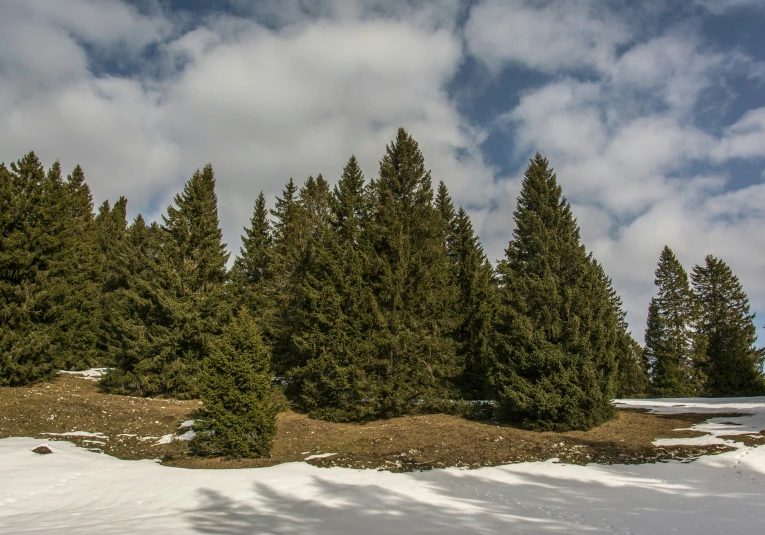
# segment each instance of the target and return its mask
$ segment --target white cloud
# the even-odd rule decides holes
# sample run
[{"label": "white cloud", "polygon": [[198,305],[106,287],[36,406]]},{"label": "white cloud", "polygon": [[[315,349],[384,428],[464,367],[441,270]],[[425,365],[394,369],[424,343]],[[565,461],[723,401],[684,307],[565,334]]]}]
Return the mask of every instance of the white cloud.
[{"label": "white cloud", "polygon": [[465,36],[469,52],[482,60],[491,68],[496,70],[506,63],[516,63],[546,72],[555,72],[561,69],[576,69],[587,68],[599,71],[613,63],[617,47],[629,41],[631,37],[631,31],[628,25],[610,15],[609,11],[592,1],[584,0],[545,3],[521,1],[486,0],[474,6],[465,29]]},{"label": "white cloud", "polygon": [[[606,9],[595,17],[592,2],[505,4],[491,0],[476,7],[465,32],[469,51],[497,71],[510,64],[552,74],[550,81],[526,91],[515,106],[497,121],[513,133],[515,156],[527,156],[538,150],[550,159],[582,229],[583,240],[603,264],[623,297],[634,335],[641,340],[649,297],[654,293],[653,274],[662,246],[670,245],[689,270],[710,252],[725,259],[740,277],[756,309],[765,310],[765,256],[754,252],[765,250],[765,238],[760,237],[763,220],[761,183],[738,192],[725,191],[728,177],[710,172],[702,174],[697,170],[709,164],[723,164],[732,158],[762,158],[765,154],[765,110],[751,110],[719,135],[699,124],[694,111],[710,89],[722,85],[730,74],[759,78],[762,66],[738,51],[712,49],[693,26],[669,27],[664,33],[645,36],[637,31],[637,22],[628,25]],[[497,203],[500,208],[484,215],[482,221],[490,253],[499,256],[507,243],[499,229],[513,227],[507,222],[517,195],[517,181]]]},{"label": "white cloud", "polygon": [[765,107],[747,111],[743,116],[726,130],[718,146],[713,150],[712,155],[716,160],[721,161],[734,158],[765,158]]},{"label": "white cloud", "polygon": [[[357,155],[369,179],[376,175],[379,160],[398,126],[404,125],[420,143],[436,180],[443,178],[462,202],[486,203],[492,197],[494,172],[484,164],[478,145],[480,134],[464,121],[443,89],[462,61],[462,45],[442,13],[433,19],[432,10],[440,6],[453,17],[458,1],[419,6],[405,2],[378,5],[391,12],[382,17],[364,3],[356,18],[323,16],[316,20],[295,16],[281,27],[270,29],[248,18],[214,15],[184,34],[159,15],[153,20],[118,2],[110,2],[105,10],[91,10],[83,19],[102,30],[85,30],[74,24],[71,16],[39,3],[9,12],[2,22],[7,28],[17,28],[25,46],[4,47],[3,62],[22,64],[26,70],[0,77],[0,87],[12,89],[0,97],[0,115],[7,119],[0,145],[3,158],[16,158],[33,148],[48,164],[59,156],[66,169],[82,163],[97,200],[127,195],[130,212],[158,217],[194,169],[211,160],[216,171],[221,218],[226,240],[236,252],[242,227],[248,222],[256,195],[262,188],[271,200],[291,175],[300,183],[310,174],[322,173],[333,182],[352,153]],[[94,76],[80,40],[120,42],[132,29],[144,36],[131,42],[136,52],[149,41],[157,50],[156,61],[162,76],[156,80],[142,71],[124,78]],[[52,65],[35,65],[33,60],[45,61],[44,47],[51,46],[59,52]],[[127,17],[112,35],[107,30],[116,15]],[[48,84],[38,85],[29,72],[33,67]],[[37,49],[30,29],[47,38]],[[71,9],[84,9],[93,3],[72,0]]]},{"label": "white cloud", "polygon": [[695,4],[702,6],[714,14],[721,14],[732,11],[746,8],[765,9],[765,0],[695,0]]}]

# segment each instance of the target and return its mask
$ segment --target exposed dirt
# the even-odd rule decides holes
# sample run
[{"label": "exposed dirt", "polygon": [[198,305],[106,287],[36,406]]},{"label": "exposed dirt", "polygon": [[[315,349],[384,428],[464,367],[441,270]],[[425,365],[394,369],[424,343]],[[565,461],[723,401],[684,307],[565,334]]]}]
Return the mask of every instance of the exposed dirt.
[{"label": "exposed dirt", "polygon": [[[157,445],[160,436],[182,434],[181,423],[193,417],[201,402],[124,397],[99,393],[94,382],[76,376],[64,375],[51,382],[24,388],[0,388],[0,438],[12,436],[30,436],[46,440],[68,440],[93,451],[106,453],[124,459],[161,459],[168,465],[193,468],[234,468],[264,466],[302,460],[311,455],[334,454],[307,461],[318,466],[338,466],[406,471],[455,466],[472,468],[526,461],[536,461],[556,458],[565,463],[625,463],[663,462],[673,459],[689,461],[701,456],[729,450],[729,446],[655,447],[651,442],[657,438],[679,438],[700,436],[704,433],[681,430],[714,417],[737,415],[704,414],[654,415],[638,410],[620,410],[618,418],[589,431],[560,433],[527,431],[493,421],[472,421],[444,414],[419,415],[359,424],[339,424],[313,420],[304,415],[288,411],[278,414],[278,431],[271,458],[250,460],[205,459],[189,456],[187,442],[179,440]],[[44,433],[70,433],[74,431],[88,432],[91,436],[58,436]],[[730,439],[765,443],[764,439],[737,436]]]},{"label": "exposed dirt", "polygon": [[765,443],[765,431],[761,431],[761,432],[757,434],[735,435],[721,435],[720,438],[738,442],[750,447],[764,445]]}]

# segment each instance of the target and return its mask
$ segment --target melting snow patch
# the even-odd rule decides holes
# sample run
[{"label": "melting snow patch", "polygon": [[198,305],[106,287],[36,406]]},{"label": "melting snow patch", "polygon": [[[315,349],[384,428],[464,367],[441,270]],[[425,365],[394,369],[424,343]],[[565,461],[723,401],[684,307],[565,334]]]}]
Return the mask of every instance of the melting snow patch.
[{"label": "melting snow patch", "polygon": [[195,421],[196,420],[186,420],[180,424],[179,428],[190,428],[194,425]]},{"label": "melting snow patch", "polygon": [[110,370],[110,368],[91,368],[91,369],[76,371],[60,370],[59,373],[64,374],[78,375],[85,379],[96,381]]},{"label": "melting snow patch", "polygon": [[[658,439],[653,442],[656,446],[674,446],[685,445],[692,446],[725,444],[741,450],[745,445],[721,438],[722,436],[758,433],[765,428],[765,397],[752,397],[748,398],[689,398],[661,399],[615,400],[616,405],[647,409],[652,414],[671,414],[686,413],[707,414],[711,417],[708,421],[683,429],[708,433],[699,437]],[[742,416],[732,417],[728,413],[740,413]],[[726,414],[726,417],[714,417],[715,414]]]},{"label": "melting snow patch", "polygon": [[321,454],[317,454],[308,456],[303,460],[309,460],[321,458],[324,458],[332,456],[337,455],[337,453],[323,453]]},{"label": "melting snow patch", "polygon": [[167,444],[171,443],[174,438],[174,434],[166,434],[159,438],[155,444],[156,445]]},{"label": "melting snow patch", "polygon": [[72,432],[56,433],[50,432],[38,433],[41,435],[55,436],[62,437],[86,437],[99,438],[108,440],[109,437],[100,432],[93,433],[89,432],[81,431],[70,431]]},{"label": "melting snow patch", "polygon": [[186,441],[190,440],[196,436],[196,432],[190,429],[184,433],[176,438],[176,440],[182,440]]}]

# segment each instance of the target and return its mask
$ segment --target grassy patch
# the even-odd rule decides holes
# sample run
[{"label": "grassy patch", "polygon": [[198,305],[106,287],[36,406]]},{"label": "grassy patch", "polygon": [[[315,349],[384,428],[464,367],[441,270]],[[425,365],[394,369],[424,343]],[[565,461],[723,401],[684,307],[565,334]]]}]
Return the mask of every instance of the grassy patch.
[{"label": "grassy patch", "polygon": [[[309,455],[332,453],[336,455],[309,460],[314,465],[408,471],[454,466],[472,468],[527,461],[538,461],[556,458],[565,463],[637,463],[666,461],[672,459],[691,460],[699,456],[730,450],[728,446],[654,447],[651,442],[657,438],[680,438],[704,434],[682,429],[721,415],[680,414],[676,415],[654,415],[638,410],[621,410],[617,418],[590,431],[560,433],[527,431],[490,420],[476,421],[445,414],[418,415],[359,424],[339,424],[313,420],[304,415],[285,410],[278,416],[278,431],[271,458],[265,459],[230,461],[223,459],[205,459],[189,456],[187,441],[172,441],[167,444],[155,444],[160,436],[183,433],[179,425],[192,417],[201,404],[197,401],[134,398],[99,393],[94,382],[74,376],[60,376],[55,381],[26,388],[0,388],[0,438],[12,436],[31,436],[46,440],[69,440],[81,446],[124,459],[158,458],[168,465],[192,468],[234,468],[264,466],[305,459]],[[46,435],[41,433],[67,433],[74,431],[100,433],[103,437],[73,437]]]},{"label": "grassy patch", "polygon": [[755,433],[743,435],[721,435],[720,438],[738,442],[750,447],[757,446],[765,444],[765,431],[760,431],[760,433],[756,434]]}]

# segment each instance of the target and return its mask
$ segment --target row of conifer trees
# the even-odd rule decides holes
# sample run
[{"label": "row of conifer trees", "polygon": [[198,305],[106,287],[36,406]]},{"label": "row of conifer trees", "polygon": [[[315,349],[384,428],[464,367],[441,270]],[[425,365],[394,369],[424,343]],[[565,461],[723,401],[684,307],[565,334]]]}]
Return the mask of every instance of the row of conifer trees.
[{"label": "row of conifer trees", "polygon": [[[47,173],[33,152],[0,171],[0,385],[22,385],[49,377],[57,369],[105,365],[113,368],[100,385],[114,393],[202,398],[221,407],[236,405],[244,383],[261,393],[272,373],[284,378],[292,404],[316,417],[339,421],[356,421],[445,408],[455,400],[496,400],[497,414],[530,427],[549,429],[589,428],[614,415],[610,400],[616,396],[757,393],[762,384],[762,352],[755,351],[753,318],[740,285],[725,264],[711,257],[693,273],[699,299],[686,287],[682,304],[659,273],[671,254],[666,249],[656,277],[661,293],[651,304],[645,355],[629,333],[621,303],[601,265],[583,248],[575,218],[546,159],[537,153],[528,166],[514,216],[516,225],[504,257],[495,268],[487,259],[464,208],[455,209],[443,182],[434,189],[417,143],[401,128],[381,159],[378,176],[367,182],[352,156],[334,188],[320,175],[299,187],[290,180],[270,211],[261,192],[231,271],[219,224],[214,174],[210,164],[193,174],[160,223],[147,224],[140,215],[128,226],[125,199],[103,204],[94,217],[91,195],[79,166],[65,179],[57,162]],[[729,315],[698,304],[718,297],[705,281],[704,269],[727,273],[727,293],[739,299]],[[748,369],[749,379],[732,378],[728,365]],[[673,307],[692,307],[681,327]],[[737,325],[722,333],[720,325]]]}]

